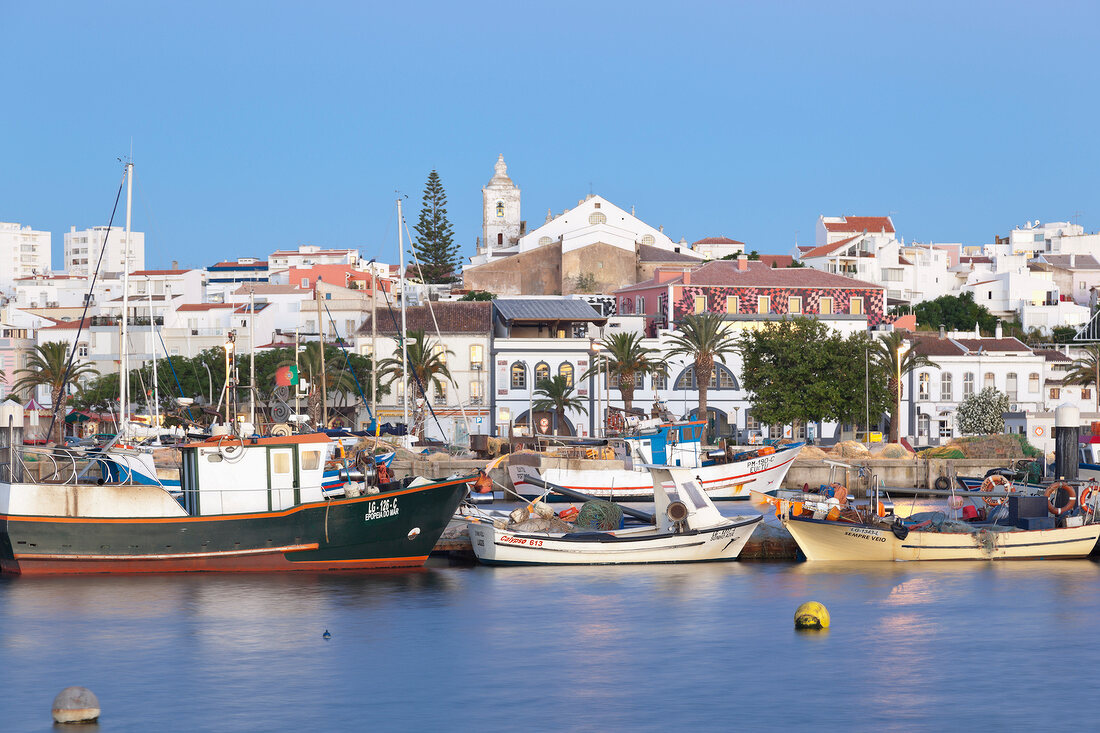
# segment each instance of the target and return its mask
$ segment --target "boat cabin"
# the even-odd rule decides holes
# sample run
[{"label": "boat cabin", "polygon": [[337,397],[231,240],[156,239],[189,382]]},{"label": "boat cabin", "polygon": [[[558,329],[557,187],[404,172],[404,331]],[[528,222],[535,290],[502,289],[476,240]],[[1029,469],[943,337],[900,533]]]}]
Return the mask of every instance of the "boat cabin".
[{"label": "boat cabin", "polygon": [[625,437],[632,459],[636,462],[649,465],[680,466],[690,468],[700,467],[704,458],[701,445],[701,436],[705,420],[661,424],[650,430],[644,430],[635,435]]},{"label": "boat cabin", "polygon": [[278,511],[300,504],[322,500],[322,481],[325,462],[334,444],[321,433],[283,437],[245,438],[229,435],[213,437],[202,442],[185,445],[181,449],[180,487],[182,494],[180,501],[187,513],[193,516]]}]

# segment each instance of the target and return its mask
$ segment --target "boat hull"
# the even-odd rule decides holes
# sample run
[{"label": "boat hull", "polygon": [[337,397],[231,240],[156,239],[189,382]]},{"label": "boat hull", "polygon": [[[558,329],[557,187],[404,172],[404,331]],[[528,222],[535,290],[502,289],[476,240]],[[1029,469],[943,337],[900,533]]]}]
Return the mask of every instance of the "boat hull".
[{"label": "boat hull", "polygon": [[[635,501],[646,502],[653,501],[653,489],[651,476],[648,470],[547,468],[541,470],[528,466],[517,465],[508,467],[516,492],[528,500],[545,495],[545,489],[525,481],[524,476],[529,472],[541,477],[547,482],[587,494],[596,498],[624,502]],[[793,462],[801,450],[799,447],[747,460],[692,468],[692,473],[700,487],[714,500],[748,500],[752,491],[768,493],[779,489]],[[550,500],[565,500],[551,493]]]},{"label": "boat hull", "polygon": [[[611,533],[584,533],[590,537],[513,532],[498,529],[488,523],[470,523],[469,530],[474,552],[480,562],[492,565],[603,565],[701,562],[736,560],[762,516],[738,518],[729,524],[682,533],[653,534],[649,536],[631,536],[625,531],[616,536]],[[590,539],[594,535],[600,535],[603,539]]]},{"label": "boat hull", "polygon": [[353,570],[420,566],[425,561],[466,492],[469,477],[344,500],[307,503],[282,511],[232,515],[133,518],[123,517],[72,517],[0,515],[0,572],[20,574],[121,573],[225,571]]},{"label": "boat hull", "polygon": [[1075,558],[1088,556],[1096,545],[1100,532],[1100,524],[1044,530],[966,534],[912,531],[904,538],[899,538],[887,527],[791,517],[784,524],[808,560],[855,562],[881,561],[1034,559]]}]

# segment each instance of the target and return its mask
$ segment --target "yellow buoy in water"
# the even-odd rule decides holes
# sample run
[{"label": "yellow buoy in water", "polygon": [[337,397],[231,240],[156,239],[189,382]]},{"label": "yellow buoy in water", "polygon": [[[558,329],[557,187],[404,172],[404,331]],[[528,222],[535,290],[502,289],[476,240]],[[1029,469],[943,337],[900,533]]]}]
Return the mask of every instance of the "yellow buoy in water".
[{"label": "yellow buoy in water", "polygon": [[801,604],[796,611],[794,620],[796,629],[825,629],[829,628],[830,620],[829,612],[823,604],[811,601]]}]

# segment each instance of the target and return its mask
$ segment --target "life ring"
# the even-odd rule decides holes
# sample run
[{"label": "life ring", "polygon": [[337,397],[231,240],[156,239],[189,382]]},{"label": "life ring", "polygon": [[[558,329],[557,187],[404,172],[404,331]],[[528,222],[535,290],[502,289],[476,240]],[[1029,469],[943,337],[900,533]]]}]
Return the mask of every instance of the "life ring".
[{"label": "life ring", "polygon": [[389,483],[392,481],[392,476],[388,467],[382,463],[378,463],[376,464],[377,480],[379,485]]},{"label": "life ring", "polygon": [[1096,513],[1098,508],[1096,505],[1100,504],[1097,500],[1097,496],[1100,495],[1100,487],[1095,480],[1091,480],[1088,484],[1082,487],[1078,501],[1082,514],[1089,515]]},{"label": "life ring", "polygon": [[950,487],[950,482],[948,478],[944,476],[940,476],[935,479],[934,488],[938,491],[947,491]]},{"label": "life ring", "polygon": [[[991,492],[996,488],[1003,487],[1005,491],[1011,493],[1016,492],[1011,482],[1007,477],[997,474],[995,474],[984,479],[979,490],[983,492]],[[983,500],[987,506],[993,507],[1003,504],[1007,499],[1007,497],[983,497]]]},{"label": "life ring", "polygon": [[1033,431],[1036,436],[1041,437],[1044,435],[1044,428],[1041,426],[1035,426]]},{"label": "life ring", "polygon": [[[1077,504],[1076,491],[1071,485],[1065,482],[1060,481],[1052,484],[1045,493],[1047,499],[1049,513],[1057,517],[1074,509]],[[1069,498],[1067,502],[1063,507],[1055,507],[1053,503],[1053,497],[1061,490],[1067,491]]]}]

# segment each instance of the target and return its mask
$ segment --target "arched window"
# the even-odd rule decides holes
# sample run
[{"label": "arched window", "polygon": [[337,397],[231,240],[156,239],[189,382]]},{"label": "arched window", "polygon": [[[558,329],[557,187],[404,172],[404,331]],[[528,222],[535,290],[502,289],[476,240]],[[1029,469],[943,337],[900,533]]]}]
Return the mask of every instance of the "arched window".
[{"label": "arched window", "polygon": [[953,376],[949,373],[942,373],[941,378],[941,393],[940,397],[941,401],[951,401],[953,398]]},{"label": "arched window", "polygon": [[918,382],[918,400],[930,400],[930,375],[926,372],[919,373]]},{"label": "arched window", "polygon": [[1040,390],[1040,375],[1034,372],[1029,375],[1028,388],[1029,393],[1038,394]]},{"label": "arched window", "polygon": [[539,362],[535,368],[535,385],[537,389],[538,384],[545,380],[549,380],[551,373],[549,365],[545,362]]},{"label": "arched window", "polygon": [[[715,363],[708,390],[739,390],[740,388],[735,376],[728,368],[720,364]],[[693,366],[684,370],[675,380],[675,390],[697,390],[697,385]]]},{"label": "arched window", "polygon": [[559,366],[558,375],[564,378],[567,386],[572,388],[574,381],[574,367],[572,363],[568,362],[564,362]]},{"label": "arched window", "polygon": [[918,437],[928,437],[930,429],[930,417],[926,414],[921,414],[919,415],[917,423],[918,431]]},{"label": "arched window", "polygon": [[964,399],[972,395],[975,390],[975,374],[970,372],[964,373],[963,384],[963,397]]},{"label": "arched window", "polygon": [[601,212],[593,212],[588,218],[589,223],[592,225],[597,225],[606,223],[606,215]]},{"label": "arched window", "polygon": [[995,377],[994,373],[990,372],[986,372],[984,375],[983,385],[983,389],[988,388],[995,388]]},{"label": "arched window", "polygon": [[1011,373],[1011,372],[1006,375],[1006,395],[1010,401],[1014,401],[1017,399],[1018,387],[1018,378],[1016,373]]},{"label": "arched window", "polygon": [[527,379],[526,364],[519,362],[514,362],[511,367],[511,389],[527,389]]}]

